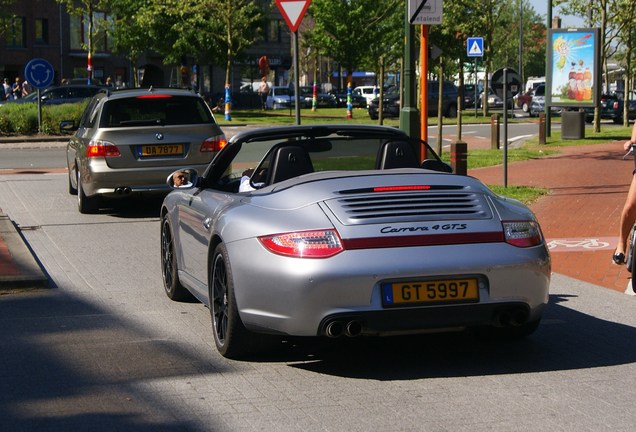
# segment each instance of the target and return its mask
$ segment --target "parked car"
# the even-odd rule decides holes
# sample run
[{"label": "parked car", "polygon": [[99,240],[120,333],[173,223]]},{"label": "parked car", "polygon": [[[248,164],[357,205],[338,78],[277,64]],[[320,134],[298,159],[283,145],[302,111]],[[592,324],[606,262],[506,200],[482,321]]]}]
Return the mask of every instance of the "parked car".
[{"label": "parked car", "polygon": [[48,105],[52,105],[81,102],[92,97],[105,87],[103,87],[96,85],[72,84],[49,88],[48,88],[41,92],[41,98],[42,104]]},{"label": "parked car", "polygon": [[[503,109],[504,106],[503,99],[498,96],[492,88],[488,88],[488,105],[489,109]],[[484,91],[479,95],[478,108],[483,108],[483,101]],[[514,103],[512,98],[508,98],[508,109],[512,109]]]},{"label": "parked car", "polygon": [[[601,95],[599,107],[600,119],[611,119],[614,123],[619,124],[623,123],[624,99],[623,92],[617,92],[613,94],[605,94]],[[628,107],[628,116],[629,120],[636,120],[636,100],[630,100]],[[585,108],[585,118],[586,122],[591,123],[594,118],[594,108]]]},{"label": "parked car", "polygon": [[[92,97],[105,87],[95,85],[73,84],[58,86],[52,86],[40,91],[40,99],[42,105],[56,105],[81,102]],[[9,103],[14,104],[33,103],[37,103],[37,90],[35,90],[28,95],[19,99],[3,101],[2,105]]]},{"label": "parked car", "polygon": [[270,88],[270,92],[266,100],[266,104],[269,109],[289,109],[295,106],[295,102],[294,93],[293,89],[287,86],[274,86]]},{"label": "parked car", "polygon": [[482,86],[477,86],[473,84],[465,84],[463,90],[463,94],[464,108],[474,108],[475,106],[476,94],[478,98],[478,94],[482,92]]},{"label": "parked car", "polygon": [[[333,95],[329,93],[323,92],[317,90],[316,99],[317,97],[317,108],[335,108],[337,105],[337,98]],[[300,86],[299,89],[300,93],[300,97],[303,107],[308,108],[313,108],[313,86]]]},{"label": "parked car", "polygon": [[379,89],[375,86],[356,86],[351,92],[357,95],[364,97],[367,103],[366,107],[368,107],[372,100],[378,97]]},{"label": "parked car", "polygon": [[[450,81],[443,82],[442,111],[443,116],[450,118],[457,118],[457,101],[458,91],[456,86]],[[385,94],[383,100],[383,115],[386,117],[398,117],[400,112],[400,96],[398,91],[396,89]],[[437,116],[438,109],[439,81],[428,81],[428,116]],[[371,119],[378,119],[379,107],[379,98],[375,98],[370,104],[368,110]]]},{"label": "parked car", "polygon": [[[365,97],[352,91],[351,94],[351,102],[352,108],[367,108],[367,101]],[[332,92],[336,99],[337,107],[346,107],[348,93],[346,88],[341,90],[337,90]]]},{"label": "parked car", "polygon": [[542,98],[544,106],[545,96],[545,84],[539,84],[531,90],[525,93],[520,94],[515,98],[516,102],[516,106],[522,109],[522,111],[528,113],[532,116],[537,114],[536,110],[540,104],[535,104],[538,106],[533,110],[531,110],[533,98],[537,97]]},{"label": "parked car", "polygon": [[[396,90],[389,92],[385,93],[382,100],[383,104],[382,110],[384,118],[399,117],[401,108],[400,101],[400,94]],[[372,100],[368,107],[368,111],[369,115],[372,120],[377,120],[379,117],[379,103],[380,99],[379,97]]]},{"label": "parked car", "polygon": [[62,132],[73,133],[67,145],[68,187],[69,193],[78,195],[78,208],[81,213],[90,213],[99,209],[102,197],[111,198],[146,193],[166,193],[170,190],[165,182],[168,175],[178,167],[187,166],[202,170],[207,167],[212,158],[226,143],[225,137],[209,108],[201,96],[185,89],[152,89],[104,90],[93,97],[87,106],[78,124],[73,121],[64,121],[59,125]]},{"label": "parked car", "polygon": [[[169,181],[174,190],[165,198],[160,211],[161,225],[160,257],[165,294],[173,300],[198,299],[210,309],[215,346],[224,357],[238,358],[253,354],[286,336],[319,337],[385,336],[475,329],[503,337],[526,337],[537,328],[549,299],[550,257],[537,220],[527,206],[491,192],[483,183],[469,176],[454,175],[429,146],[396,128],[364,125],[302,125],[244,131],[234,136],[205,171],[188,169],[188,187],[177,187]],[[422,162],[413,149],[426,145],[428,159]]]}]

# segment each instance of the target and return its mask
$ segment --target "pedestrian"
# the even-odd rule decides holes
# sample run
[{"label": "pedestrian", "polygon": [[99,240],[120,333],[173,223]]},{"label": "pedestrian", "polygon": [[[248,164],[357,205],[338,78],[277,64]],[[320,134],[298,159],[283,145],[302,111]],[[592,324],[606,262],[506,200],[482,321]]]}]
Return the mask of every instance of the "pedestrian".
[{"label": "pedestrian", "polygon": [[[620,230],[619,241],[612,257],[612,262],[617,265],[625,264],[625,254],[628,238],[631,230],[636,220],[636,168],[632,174],[631,183],[621,215],[620,222]],[[633,127],[630,140],[626,141],[623,145],[625,152],[629,151],[636,142],[636,122]]]},{"label": "pedestrian", "polygon": [[21,95],[22,97],[26,97],[30,92],[31,94],[31,87],[27,80],[26,79],[22,82],[21,89]]},{"label": "pedestrian", "polygon": [[18,78],[17,76],[11,90],[14,100],[17,100],[21,98],[22,89],[19,76]]},{"label": "pedestrian", "polygon": [[8,78],[4,78],[3,80],[3,84],[2,84],[4,92],[5,98],[7,100],[11,100],[11,87],[9,84]]},{"label": "pedestrian", "polygon": [[260,84],[259,85],[258,90],[257,90],[261,100],[261,104],[262,110],[266,110],[267,108],[267,97],[269,93],[270,89],[265,76],[263,76]]}]

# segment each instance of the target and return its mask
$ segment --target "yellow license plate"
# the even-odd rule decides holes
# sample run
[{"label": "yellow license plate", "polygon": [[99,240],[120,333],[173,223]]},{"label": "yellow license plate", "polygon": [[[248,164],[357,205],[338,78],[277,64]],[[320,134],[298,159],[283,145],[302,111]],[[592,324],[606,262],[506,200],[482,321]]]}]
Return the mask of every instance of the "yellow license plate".
[{"label": "yellow license plate", "polygon": [[430,303],[479,301],[479,294],[478,281],[475,277],[466,279],[455,279],[389,283],[382,285],[383,304],[388,307],[393,306],[403,306],[417,304],[426,304]]},{"label": "yellow license plate", "polygon": [[141,146],[141,156],[144,157],[160,156],[177,155],[183,155],[183,144],[166,144],[164,145],[145,145]]}]

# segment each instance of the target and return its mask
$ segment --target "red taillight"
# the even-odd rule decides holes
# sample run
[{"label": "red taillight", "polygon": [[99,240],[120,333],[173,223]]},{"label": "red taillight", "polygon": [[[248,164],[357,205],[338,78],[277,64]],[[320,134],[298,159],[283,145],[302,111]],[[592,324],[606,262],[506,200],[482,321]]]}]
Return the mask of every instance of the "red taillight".
[{"label": "red taillight", "polygon": [[393,192],[410,191],[425,190],[429,190],[432,188],[427,185],[406,185],[404,186],[393,186],[377,187],[373,188],[373,192]]},{"label": "red taillight", "polygon": [[537,222],[533,221],[503,221],[502,223],[504,231],[504,236],[507,243],[517,247],[525,248],[539,245],[542,241],[542,234]]},{"label": "red taillight", "polygon": [[227,141],[224,135],[217,136],[211,137],[202,142],[200,149],[201,152],[218,152],[227,145]]},{"label": "red taillight", "polygon": [[98,140],[91,140],[87,147],[86,155],[88,158],[99,157],[115,157],[122,156],[118,148],[115,144],[106,141]]},{"label": "red taillight", "polygon": [[618,109],[619,108],[619,104],[616,100],[614,103],[614,109]]},{"label": "red taillight", "polygon": [[299,258],[327,258],[336,255],[344,250],[342,243],[336,231],[331,228],[326,230],[318,230],[279,234],[268,236],[259,237],[259,241],[271,252],[281,255]]}]

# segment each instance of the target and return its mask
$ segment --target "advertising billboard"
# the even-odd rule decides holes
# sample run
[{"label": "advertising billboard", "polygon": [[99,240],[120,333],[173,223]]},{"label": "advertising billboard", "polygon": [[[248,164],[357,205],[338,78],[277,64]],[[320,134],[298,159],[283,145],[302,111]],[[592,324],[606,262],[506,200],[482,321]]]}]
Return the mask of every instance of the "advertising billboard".
[{"label": "advertising billboard", "polygon": [[573,107],[596,107],[600,86],[599,51],[599,28],[587,28],[585,29],[548,29],[547,49],[548,73],[546,77],[546,104],[550,106]]}]

